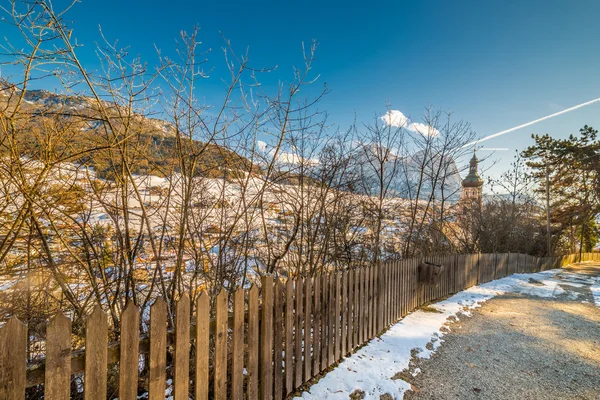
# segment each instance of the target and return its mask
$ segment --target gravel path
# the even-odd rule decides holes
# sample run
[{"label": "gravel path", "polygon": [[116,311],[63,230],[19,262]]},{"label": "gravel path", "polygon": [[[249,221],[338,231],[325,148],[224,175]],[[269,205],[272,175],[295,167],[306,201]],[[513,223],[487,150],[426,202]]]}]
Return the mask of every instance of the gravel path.
[{"label": "gravel path", "polygon": [[[463,317],[449,325],[450,333],[444,336],[444,343],[430,359],[413,358],[410,370],[403,372],[401,378],[413,385],[413,391],[405,392],[405,399],[600,399],[600,308],[595,306],[589,285],[568,286],[566,281],[561,287],[567,291],[558,297],[549,299],[513,294],[508,294],[489,300],[469,318]],[[583,264],[575,267],[573,272],[600,275],[600,265]],[[566,274],[565,279],[577,282]],[[413,376],[417,368],[421,371]]]}]

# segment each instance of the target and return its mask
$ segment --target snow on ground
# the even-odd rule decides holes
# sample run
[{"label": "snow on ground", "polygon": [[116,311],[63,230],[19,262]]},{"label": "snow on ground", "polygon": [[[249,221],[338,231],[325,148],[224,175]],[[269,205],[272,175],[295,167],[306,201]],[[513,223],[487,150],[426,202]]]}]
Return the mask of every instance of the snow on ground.
[{"label": "snow on ground", "polygon": [[600,307],[600,277],[595,277],[595,281],[590,287],[594,302],[596,306]]},{"label": "snow on ground", "polygon": [[[394,325],[380,337],[372,340],[365,346],[354,354],[344,360],[334,369],[296,399],[333,399],[348,400],[351,393],[358,390],[365,393],[364,399],[379,400],[382,394],[389,394],[395,399],[402,399],[405,391],[411,388],[409,384],[401,379],[391,379],[398,373],[408,368],[411,357],[411,350],[415,349],[419,357],[428,358],[441,344],[444,333],[440,330],[450,318],[458,320],[464,315],[470,317],[470,311],[476,308],[489,299],[505,293],[516,293],[547,298],[551,298],[566,293],[560,285],[577,287],[590,285],[596,305],[600,306],[600,278],[569,272],[565,270],[552,270],[531,274],[518,274],[467,289],[431,306],[440,312],[418,310],[410,314]],[[431,350],[427,349],[427,343],[432,343]]]}]

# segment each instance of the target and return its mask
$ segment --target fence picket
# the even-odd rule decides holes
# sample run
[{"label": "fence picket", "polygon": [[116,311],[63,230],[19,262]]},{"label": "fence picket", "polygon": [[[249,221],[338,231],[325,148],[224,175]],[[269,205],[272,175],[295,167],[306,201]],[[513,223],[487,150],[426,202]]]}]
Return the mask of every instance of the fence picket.
[{"label": "fence picket", "polygon": [[385,287],[385,313],[384,317],[386,327],[390,326],[392,303],[392,269],[390,264],[386,262],[385,269],[385,278],[386,282]]},{"label": "fence picket", "polygon": [[371,316],[369,322],[368,328],[369,338],[370,339],[374,337],[376,332],[377,314],[377,299],[375,293],[376,282],[377,278],[375,274],[376,271],[375,266],[369,266],[369,281],[370,291],[369,311]]},{"label": "fence picket", "polygon": [[312,376],[311,372],[312,362],[311,351],[312,353],[312,281],[309,275],[304,281],[304,288],[305,292],[304,297],[305,304],[304,313],[304,375],[304,382],[307,382]]},{"label": "fence picket", "polygon": [[374,317],[373,312],[373,287],[372,283],[373,273],[372,274],[373,267],[369,265],[366,269],[366,317],[365,336],[368,341],[372,336],[372,322]]},{"label": "fence picket", "polygon": [[248,343],[247,388],[247,399],[258,399],[259,395],[258,379],[259,375],[259,312],[258,287],[254,284],[250,290],[248,296],[248,333],[247,337]]},{"label": "fence picket", "polygon": [[119,375],[119,399],[124,400],[137,400],[138,378],[139,354],[139,308],[130,300],[121,315],[120,348]]},{"label": "fence picket", "polygon": [[190,301],[188,296],[184,294],[177,302],[176,307],[175,341],[174,364],[174,383],[175,387],[174,400],[189,400],[189,367],[190,361],[189,357],[190,351]]},{"label": "fence picket", "polygon": [[401,301],[401,277],[400,260],[396,260],[394,268],[395,268],[395,302],[396,306],[395,317],[395,322],[401,318],[402,314],[401,310],[402,306]]},{"label": "fence picket", "polygon": [[239,399],[243,399],[243,373],[244,368],[243,364],[244,358],[244,313],[245,309],[244,294],[244,289],[240,287],[233,293],[233,319],[232,342],[231,392],[231,398],[236,400]]},{"label": "fence picket", "polygon": [[388,284],[387,282],[386,288],[387,308],[385,314],[385,318],[388,326],[390,325],[392,313],[392,282],[393,284],[392,277],[392,262],[386,262],[386,268],[385,266],[387,278]]},{"label": "fence picket", "polygon": [[227,399],[227,349],[228,327],[228,294],[226,290],[222,288],[216,298],[215,303],[215,342],[214,375],[214,396],[216,400]]},{"label": "fence picket", "polygon": [[273,372],[274,390],[274,398],[277,400],[281,400],[283,397],[283,369],[282,365],[283,359],[282,355],[283,349],[283,287],[280,280],[276,278],[274,289],[274,326],[273,330],[274,334],[273,357],[274,373]]},{"label": "fence picket", "polygon": [[412,283],[411,264],[411,260],[404,261],[405,277],[405,305],[404,310],[405,308],[404,314],[407,315],[412,309]]},{"label": "fence picket", "polygon": [[370,312],[369,308],[370,302],[369,298],[370,292],[369,278],[370,272],[368,266],[364,268],[363,275],[364,300],[363,306],[364,308],[363,329],[363,340],[366,341],[369,339],[369,324]]},{"label": "fence picket", "polygon": [[381,283],[378,301],[379,302],[378,307],[378,319],[380,320],[379,324],[382,331],[385,326],[385,312],[386,314],[385,299],[386,282],[385,273],[385,264],[380,264],[378,272],[379,276],[378,278]]},{"label": "fence picket", "polygon": [[395,276],[394,261],[388,262],[389,288],[389,305],[388,318],[388,322],[391,326],[394,320],[395,306]]},{"label": "fence picket", "polygon": [[285,370],[285,381],[286,395],[292,392],[294,388],[293,383],[293,329],[294,325],[293,312],[294,308],[293,301],[294,301],[293,294],[293,280],[288,278],[286,283],[285,302]]},{"label": "fence picket", "polygon": [[336,335],[335,328],[335,295],[335,277],[333,273],[329,275],[329,283],[328,306],[329,311],[328,320],[328,359],[327,366],[331,366],[335,361],[334,356],[335,342],[337,338],[334,336]]},{"label": "fence picket", "polygon": [[390,325],[391,315],[391,265],[388,263],[386,263],[386,313],[385,317],[386,321],[386,327]]},{"label": "fence picket", "polygon": [[400,283],[399,287],[400,295],[400,316],[403,317],[406,313],[406,283],[405,274],[406,270],[405,265],[405,260],[400,260],[399,264],[400,276]]},{"label": "fence picket", "polygon": [[302,332],[303,328],[303,277],[299,276],[296,278],[295,299],[295,315],[296,319],[295,332],[295,387],[300,387],[303,383],[303,347],[302,349],[303,341],[303,336]]},{"label": "fence picket", "polygon": [[348,332],[347,336],[348,340],[347,348],[350,353],[354,348],[354,339],[353,341],[354,333],[354,321],[353,317],[354,311],[354,270],[350,269],[348,272],[348,297],[347,301],[348,313]]},{"label": "fence picket", "polygon": [[358,343],[363,343],[365,340],[365,325],[366,327],[365,320],[366,305],[365,292],[365,280],[366,276],[365,272],[365,268],[361,268],[360,271],[359,287],[360,289],[360,304],[359,309],[360,313],[359,328],[359,334]]},{"label": "fence picket", "polygon": [[396,279],[395,262],[393,261],[389,263],[390,277],[390,301],[389,324],[391,325],[395,322],[396,300],[395,296],[396,294]]},{"label": "fence picket", "polygon": [[317,375],[320,371],[321,341],[322,341],[321,330],[321,320],[322,316],[321,303],[321,280],[319,276],[315,276],[313,288],[314,288],[314,308],[313,339],[313,374]]},{"label": "fence picket", "polygon": [[368,329],[369,331],[369,338],[374,338],[376,330],[377,300],[375,294],[375,289],[376,285],[375,283],[376,279],[375,272],[375,267],[370,265],[369,270],[369,284],[370,288],[369,290],[370,296],[369,309],[371,317],[369,323]]},{"label": "fence picket", "polygon": [[27,338],[27,326],[19,321],[16,317],[11,317],[4,326],[0,327],[0,398],[8,400],[25,400],[26,380]]},{"label": "fence picket", "polygon": [[50,322],[47,328],[46,339],[46,369],[44,391],[45,399],[52,400],[68,400],[70,396],[71,359],[70,361],[71,341],[71,322],[60,310]]},{"label": "fence picket", "polygon": [[421,303],[420,302],[420,298],[421,292],[419,288],[418,279],[418,265],[420,261],[421,260],[415,259],[413,259],[412,262],[413,263],[412,268],[412,275],[413,275],[412,279],[414,296],[413,297],[413,303],[411,309],[412,310],[416,309]]},{"label": "fence picket", "polygon": [[380,273],[383,279],[382,292],[383,305],[382,310],[383,311],[382,320],[383,325],[386,326],[388,318],[389,310],[388,304],[389,298],[389,280],[388,271],[389,273],[388,263],[383,263],[380,267],[379,273]]},{"label": "fence picket", "polygon": [[383,318],[382,298],[383,280],[381,274],[382,269],[381,268],[380,263],[376,263],[374,267],[375,272],[374,287],[375,287],[374,292],[375,310],[374,314],[375,322],[375,331],[379,333],[382,329],[383,325],[382,316]]},{"label": "fence picket", "polygon": [[102,400],[106,399],[107,387],[108,330],[108,323],[107,316],[102,310],[99,304],[95,306],[86,323],[85,356],[85,365],[84,396],[85,400],[97,399]]},{"label": "fence picket", "polygon": [[359,343],[359,334],[360,304],[361,306],[360,297],[360,269],[354,269],[354,287],[353,306],[354,310],[353,317],[353,348],[357,347]]},{"label": "fence picket", "polygon": [[150,314],[150,341],[149,364],[149,400],[164,400],[164,396],[166,387],[166,364],[167,342],[167,307],[165,302],[159,298],[154,303],[151,307]]},{"label": "fence picket", "polygon": [[392,306],[391,313],[391,320],[393,324],[396,321],[397,315],[397,308],[398,310],[397,303],[397,267],[396,269],[397,261],[392,261],[390,266],[392,275],[391,276],[391,296],[392,300],[391,302]]},{"label": "fence picket", "polygon": [[329,299],[329,277],[327,273],[323,273],[322,278],[322,282],[321,293],[322,291],[321,312],[322,316],[321,321],[321,370],[325,370],[328,366],[328,339],[330,334],[329,329],[329,306],[330,308]]},{"label": "fence picket", "polygon": [[342,287],[341,310],[342,315],[341,330],[342,328],[341,337],[341,356],[344,357],[347,353],[347,344],[348,322],[348,271],[344,270],[342,274]]},{"label": "fence picket", "polygon": [[335,332],[333,336],[335,341],[334,344],[334,360],[337,362],[340,358],[341,345],[340,340],[340,334],[341,336],[340,328],[341,294],[341,276],[339,271],[335,271],[335,280],[334,319],[334,332]]},{"label": "fence picket", "polygon": [[209,323],[210,307],[208,295],[204,291],[197,297],[196,314],[196,329],[195,352],[195,400],[208,400],[209,366]]},{"label": "fence picket", "polygon": [[269,276],[262,277],[262,307],[261,330],[261,358],[260,356],[261,372],[260,382],[261,388],[261,398],[264,400],[271,400],[273,397],[273,364],[272,366],[273,354],[273,278]]}]

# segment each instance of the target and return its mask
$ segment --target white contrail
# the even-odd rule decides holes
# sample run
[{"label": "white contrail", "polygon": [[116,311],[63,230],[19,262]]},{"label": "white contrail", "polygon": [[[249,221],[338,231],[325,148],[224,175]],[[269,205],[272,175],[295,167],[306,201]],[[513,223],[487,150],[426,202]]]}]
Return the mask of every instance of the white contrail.
[{"label": "white contrail", "polygon": [[478,149],[478,151],[507,151],[510,149],[508,148],[484,148],[486,147]]},{"label": "white contrail", "polygon": [[543,117],[515,127],[496,133],[474,141],[461,147],[463,148],[470,147],[478,143],[500,136],[514,131],[537,123],[560,115],[595,103],[600,102],[600,98],[596,98],[596,99],[574,106],[566,109]]}]

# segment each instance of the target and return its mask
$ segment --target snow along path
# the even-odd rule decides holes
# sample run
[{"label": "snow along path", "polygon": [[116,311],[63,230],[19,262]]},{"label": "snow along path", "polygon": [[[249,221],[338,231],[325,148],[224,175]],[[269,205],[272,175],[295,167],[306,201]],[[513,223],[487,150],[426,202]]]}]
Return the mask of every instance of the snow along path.
[{"label": "snow along path", "polygon": [[590,286],[596,305],[600,307],[600,278],[557,269],[533,274],[518,274],[467,289],[430,306],[440,313],[418,310],[410,314],[394,325],[380,337],[371,340],[368,344],[346,359],[296,399],[349,399],[352,393],[361,394],[355,398],[379,400],[381,395],[386,394],[394,399],[402,399],[405,391],[410,389],[410,384],[394,376],[409,367],[413,349],[419,358],[429,358],[442,343],[444,333],[441,328],[452,318],[458,320],[464,316],[471,316],[470,311],[478,307],[484,302],[496,296],[508,293],[518,293],[536,297],[553,298],[566,292],[560,285],[578,287],[582,285]]}]

